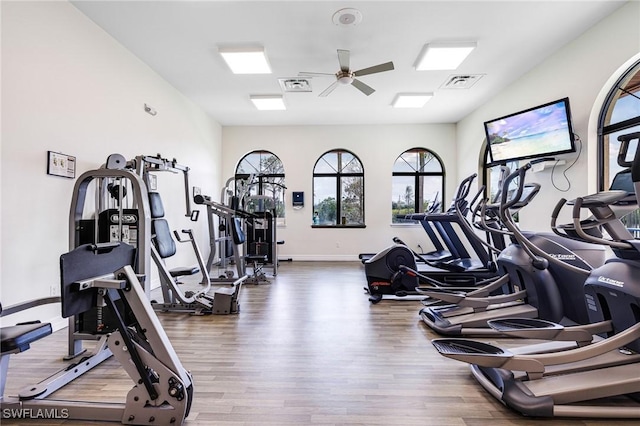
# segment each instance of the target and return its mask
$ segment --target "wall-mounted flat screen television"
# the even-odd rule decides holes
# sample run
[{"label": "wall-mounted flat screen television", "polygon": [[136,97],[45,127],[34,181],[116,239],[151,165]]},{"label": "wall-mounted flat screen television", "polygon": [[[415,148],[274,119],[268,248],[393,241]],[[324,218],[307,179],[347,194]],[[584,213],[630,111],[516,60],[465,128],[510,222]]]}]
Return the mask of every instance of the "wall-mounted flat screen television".
[{"label": "wall-mounted flat screen television", "polygon": [[558,154],[574,152],[575,146],[568,98],[564,98],[492,120],[484,123],[490,157],[488,158],[490,165],[501,164],[511,161],[547,157]]}]

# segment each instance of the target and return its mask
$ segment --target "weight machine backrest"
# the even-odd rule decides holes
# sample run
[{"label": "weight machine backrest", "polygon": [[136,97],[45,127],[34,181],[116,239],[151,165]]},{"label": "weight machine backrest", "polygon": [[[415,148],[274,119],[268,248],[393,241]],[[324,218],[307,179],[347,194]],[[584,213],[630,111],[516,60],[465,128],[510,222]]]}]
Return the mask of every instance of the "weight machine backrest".
[{"label": "weight machine backrest", "polygon": [[153,237],[153,242],[161,258],[165,259],[172,256],[176,253],[177,248],[168,223],[164,217],[165,212],[160,194],[156,192],[148,192],[151,220],[151,229]]},{"label": "weight machine backrest", "polygon": [[231,227],[231,234],[235,245],[241,245],[246,241],[246,237],[244,232],[242,228],[242,221],[238,218],[232,218],[230,225]]}]

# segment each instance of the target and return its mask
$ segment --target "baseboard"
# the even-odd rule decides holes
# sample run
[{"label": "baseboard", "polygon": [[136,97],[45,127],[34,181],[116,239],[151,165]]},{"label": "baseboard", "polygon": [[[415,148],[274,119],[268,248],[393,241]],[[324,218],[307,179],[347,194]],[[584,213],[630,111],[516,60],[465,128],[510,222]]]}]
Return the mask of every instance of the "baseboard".
[{"label": "baseboard", "polygon": [[55,317],[50,319],[51,320],[45,321],[51,323],[52,327],[52,329],[54,332],[68,327],[69,322],[67,318],[62,318],[63,317],[59,316]]},{"label": "baseboard", "polygon": [[348,262],[359,261],[358,255],[287,255],[287,257],[292,259],[292,261],[343,261]]}]

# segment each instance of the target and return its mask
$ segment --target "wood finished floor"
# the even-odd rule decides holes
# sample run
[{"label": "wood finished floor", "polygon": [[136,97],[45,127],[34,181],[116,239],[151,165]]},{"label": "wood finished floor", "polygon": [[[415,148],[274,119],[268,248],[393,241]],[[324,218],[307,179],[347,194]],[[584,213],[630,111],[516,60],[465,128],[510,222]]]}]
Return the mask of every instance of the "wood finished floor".
[{"label": "wood finished floor", "polygon": [[[384,301],[372,306],[362,290],[366,282],[360,263],[291,262],[282,264],[277,278],[270,285],[244,286],[241,296],[241,311],[239,315],[194,317],[184,314],[160,313],[160,318],[183,363],[193,373],[195,396],[186,425],[437,425],[441,426],[520,425],[595,425],[638,424],[630,421],[560,419],[546,420],[525,418],[511,411],[489,396],[472,378],[467,365],[439,356],[428,341],[436,336],[418,320],[419,302]],[[25,353],[12,356],[6,394],[13,394],[24,385],[34,383],[59,369],[66,350],[66,329],[36,343]],[[121,402],[132,384],[113,359],[54,394],[55,398]],[[43,421],[36,424],[85,425],[89,422]],[[2,424],[16,424],[4,419]]]}]

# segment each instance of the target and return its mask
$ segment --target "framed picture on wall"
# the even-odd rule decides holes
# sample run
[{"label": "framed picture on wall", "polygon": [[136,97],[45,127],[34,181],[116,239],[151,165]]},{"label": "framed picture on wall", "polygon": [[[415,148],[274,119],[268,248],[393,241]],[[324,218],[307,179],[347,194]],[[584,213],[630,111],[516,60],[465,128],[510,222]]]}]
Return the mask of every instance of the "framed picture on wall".
[{"label": "framed picture on wall", "polygon": [[76,162],[76,157],[52,151],[48,151],[47,156],[47,174],[57,176],[68,178],[75,178]]}]

